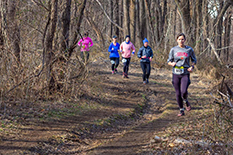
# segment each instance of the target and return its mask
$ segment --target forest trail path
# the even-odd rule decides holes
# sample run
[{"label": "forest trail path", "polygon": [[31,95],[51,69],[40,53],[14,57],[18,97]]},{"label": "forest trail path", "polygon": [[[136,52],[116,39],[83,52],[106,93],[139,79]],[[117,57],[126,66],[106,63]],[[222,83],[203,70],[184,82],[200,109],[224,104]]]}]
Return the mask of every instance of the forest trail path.
[{"label": "forest trail path", "polygon": [[[181,118],[177,118],[178,108],[175,98],[175,92],[171,82],[171,71],[166,69],[160,69],[152,68],[149,84],[143,86],[142,79],[142,72],[139,64],[132,62],[130,66],[129,75],[129,79],[122,78],[122,63],[118,68],[119,73],[112,75],[110,67],[110,61],[101,58],[95,60],[89,64],[90,70],[92,76],[84,89],[86,90],[77,103],[70,103],[54,102],[51,109],[51,105],[42,105],[50,107],[48,113],[54,117],[44,120],[37,117],[33,119],[29,117],[24,118],[24,122],[16,126],[17,130],[14,134],[5,134],[0,137],[0,154],[86,154],[90,155],[99,154],[107,154],[111,155],[116,154],[140,154],[140,150],[146,145],[157,131],[163,130],[169,125],[180,121],[184,119],[188,119],[194,115],[193,111],[202,110],[201,102],[205,102],[205,97],[202,97],[208,87],[208,80],[201,80],[197,74],[191,73],[191,79],[192,83],[189,89],[189,99],[194,109]],[[38,111],[41,111],[41,107],[35,105],[32,109],[33,116],[38,115]]]},{"label": "forest trail path", "polygon": [[[185,119],[192,119],[189,117],[195,117],[195,112],[202,110],[202,103],[199,102],[205,102],[206,98],[201,94],[205,94],[209,86],[208,80],[204,81],[200,79],[198,74],[192,73],[191,76],[191,81],[192,83],[189,88],[189,99],[194,109],[190,112],[186,112],[185,117],[177,117],[178,112],[178,106],[176,102],[175,96],[175,92],[171,82],[172,75],[170,70],[164,69],[152,69],[150,79],[150,83],[146,85],[142,85],[142,77],[141,79],[142,72],[140,66],[136,64],[131,64],[130,73],[130,77],[129,81],[133,81],[146,95],[148,108],[147,109],[143,116],[146,120],[139,124],[133,127],[128,131],[116,138],[109,142],[103,144],[97,147],[92,149],[87,152],[88,155],[130,155],[141,154],[145,155],[141,151],[144,146],[148,145],[156,133],[162,130],[166,129],[166,127],[177,122],[179,122]],[[124,78],[120,80],[125,81]]]}]

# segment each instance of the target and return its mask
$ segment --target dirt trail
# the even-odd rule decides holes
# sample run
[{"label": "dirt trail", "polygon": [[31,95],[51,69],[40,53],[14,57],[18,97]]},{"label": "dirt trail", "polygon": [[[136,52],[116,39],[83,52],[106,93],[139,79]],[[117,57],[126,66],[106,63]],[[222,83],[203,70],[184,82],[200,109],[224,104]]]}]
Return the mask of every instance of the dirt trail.
[{"label": "dirt trail", "polygon": [[[177,118],[177,103],[176,105],[174,90],[171,83],[171,71],[164,69],[152,69],[150,81],[149,85],[142,85],[142,72],[140,66],[135,63],[131,63],[129,77],[129,79],[122,79],[121,74],[122,66],[119,66],[119,74],[112,75],[109,67],[110,62],[97,60],[91,64],[96,73],[92,78],[95,83],[97,82],[101,87],[96,87],[101,94],[91,96],[87,93],[83,97],[90,107],[92,102],[99,105],[98,106],[72,116],[68,116],[53,120],[48,121],[30,120],[25,120],[23,125],[18,128],[18,134],[12,134],[4,135],[0,140],[0,154],[89,154],[140,154],[140,150],[147,144],[156,131],[164,130],[168,125],[184,119],[189,119],[190,115],[188,112],[185,117]],[[205,91],[208,86],[208,82],[199,83],[200,80],[197,74],[191,74],[192,85],[190,87],[190,101],[195,109],[202,109],[198,102],[200,94]],[[139,118],[137,113],[144,113]],[[146,101],[146,106],[140,105]]]},{"label": "dirt trail", "polygon": [[[87,154],[92,155],[117,155],[122,154],[127,155],[144,154],[146,153],[141,153],[142,147],[148,145],[150,140],[154,136],[156,132],[163,130],[169,125],[183,120],[193,116],[186,112],[186,116],[181,118],[177,117],[178,110],[175,98],[174,90],[171,83],[171,72],[165,69],[152,69],[150,84],[145,86],[141,85],[141,76],[133,77],[138,79],[138,87],[142,87],[144,92],[147,94],[149,108],[144,116],[147,120],[133,128],[129,131],[119,137],[108,143],[103,144],[100,146],[93,149],[89,150]],[[198,101],[200,100],[199,96],[204,93],[209,86],[207,81],[202,83],[202,85],[199,85],[200,79],[196,73],[191,75],[192,84],[189,89],[190,99],[194,110],[201,110],[202,108]],[[134,66],[135,68],[131,69],[131,72],[140,74],[141,70],[140,70],[139,66]],[[169,104],[173,104],[173,106],[166,106]],[[202,102],[204,98],[203,96]]]}]

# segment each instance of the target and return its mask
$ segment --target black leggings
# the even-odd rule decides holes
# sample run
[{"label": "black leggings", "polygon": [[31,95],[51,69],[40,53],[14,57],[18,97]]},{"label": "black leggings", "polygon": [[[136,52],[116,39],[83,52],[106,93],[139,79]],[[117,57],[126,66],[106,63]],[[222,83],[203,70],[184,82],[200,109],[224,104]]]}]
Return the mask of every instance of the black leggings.
[{"label": "black leggings", "polygon": [[116,67],[117,68],[119,64],[119,58],[113,57],[111,58],[110,58],[112,66],[112,71],[115,71]]},{"label": "black leggings", "polygon": [[190,76],[189,74],[183,75],[181,75],[173,74],[172,81],[172,83],[175,89],[176,93],[176,99],[180,109],[183,109],[183,99],[186,100],[187,100],[188,94],[188,88],[191,82],[190,80]]},{"label": "black leggings", "polygon": [[89,60],[89,51],[84,51],[80,53],[81,57],[85,63],[86,62]]},{"label": "black leggings", "polygon": [[129,67],[130,62],[130,58],[122,58],[122,61],[124,65],[123,69],[123,73],[127,75],[128,75]]},{"label": "black leggings", "polygon": [[140,66],[141,66],[143,72],[143,76],[141,77],[143,77],[143,81],[146,81],[146,79],[149,79],[151,69],[150,62],[140,62]]}]

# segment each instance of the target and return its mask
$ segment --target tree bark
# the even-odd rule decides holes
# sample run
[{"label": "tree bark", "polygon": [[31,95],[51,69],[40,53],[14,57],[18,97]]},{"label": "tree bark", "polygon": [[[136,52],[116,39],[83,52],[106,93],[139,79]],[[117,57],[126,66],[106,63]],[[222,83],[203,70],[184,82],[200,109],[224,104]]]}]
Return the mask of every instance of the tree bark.
[{"label": "tree bark", "polygon": [[145,0],[145,6],[148,18],[149,24],[149,29],[152,31],[148,31],[153,35],[151,35],[152,41],[152,43],[156,43],[154,32],[153,20],[152,19],[151,12],[149,7],[149,3],[148,0]]},{"label": "tree bark", "polygon": [[68,49],[69,45],[69,32],[70,28],[71,14],[71,0],[66,0],[65,9],[62,14],[62,35],[60,39],[60,44],[61,46],[60,50],[62,51],[66,51],[64,50]]},{"label": "tree bark", "polygon": [[5,44],[7,47],[7,48],[12,50],[15,58],[17,62],[20,62],[20,32],[16,16],[17,9],[16,8],[17,5],[15,0],[11,0],[7,1],[8,0],[2,0],[1,3],[2,24],[3,26],[2,30],[4,35]]},{"label": "tree bark", "polygon": [[124,29],[124,36],[129,35],[130,35],[130,23],[129,8],[129,0],[123,0],[123,5],[124,19],[124,25],[123,23],[124,27],[123,25]]},{"label": "tree bark", "polygon": [[202,29],[201,31],[202,27],[202,18],[203,20],[202,11],[202,0],[197,0],[196,3],[196,12],[197,16],[196,19],[197,23],[196,26],[197,24],[196,31],[196,44],[195,48],[198,54],[199,53],[200,53],[201,50],[202,52],[202,45],[203,41],[201,35]]},{"label": "tree bark", "polygon": [[144,38],[147,37],[147,32],[146,25],[147,27],[146,22],[146,16],[145,7],[144,0],[139,0],[139,26],[140,24],[139,29],[139,34],[140,44]]},{"label": "tree bark", "polygon": [[[115,20],[117,25],[121,24],[120,23],[119,12],[119,0],[115,0]],[[116,34],[119,38],[119,28],[115,26],[114,30],[114,34]]]},{"label": "tree bark", "polygon": [[[110,6],[111,18],[113,21],[113,14],[114,10],[113,6],[113,2],[114,1],[110,0]],[[111,21],[110,28],[110,36],[114,35],[113,34],[113,23]]]},{"label": "tree bark", "polygon": [[130,28],[131,40],[134,44],[136,40],[135,38],[136,38],[135,34],[136,36],[136,24],[135,26],[136,22],[136,4],[135,0],[130,0],[130,9],[129,7],[130,15]]},{"label": "tree bark", "polygon": [[224,54],[226,62],[229,60],[229,49],[231,38],[230,40],[231,25],[232,12],[230,10],[227,14],[227,18],[225,20],[225,28],[224,43],[224,47],[225,45],[226,49],[224,49]]},{"label": "tree bark", "polygon": [[[190,23],[191,25],[191,21],[190,6],[190,0],[175,0],[176,5],[177,5],[180,16],[182,23],[182,29],[183,33],[187,34],[191,34],[192,31],[191,27]],[[194,40],[193,35],[189,35],[188,37],[187,35],[188,44],[193,45],[194,45],[195,39]]]},{"label": "tree bark", "polygon": [[57,18],[58,0],[51,0],[50,4],[50,18],[51,22],[49,26],[48,32],[46,37],[45,44],[46,62],[47,75],[47,79],[49,86],[49,90],[55,90],[54,79],[51,74],[52,66],[52,62],[54,57],[53,48],[53,41],[56,29],[57,19]]},{"label": "tree bark", "polygon": [[77,19],[76,30],[74,34],[73,41],[72,40],[73,44],[69,47],[68,53],[69,57],[71,56],[78,42],[78,35],[80,32],[80,27],[83,19],[84,11],[86,4],[87,0],[83,0],[81,5],[80,6],[78,10],[79,10]]}]

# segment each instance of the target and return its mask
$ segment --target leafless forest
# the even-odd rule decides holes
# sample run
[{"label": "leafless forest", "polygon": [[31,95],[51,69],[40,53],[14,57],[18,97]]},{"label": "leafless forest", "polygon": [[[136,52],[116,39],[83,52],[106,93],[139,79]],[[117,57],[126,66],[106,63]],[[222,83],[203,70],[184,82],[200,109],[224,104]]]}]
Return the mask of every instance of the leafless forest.
[{"label": "leafless forest", "polygon": [[[21,132],[20,127],[8,128],[14,130],[13,136],[16,140],[19,151],[22,144],[26,147],[21,149],[41,154],[54,153],[62,153],[56,148],[57,144],[53,146],[48,139],[46,145],[41,146],[39,142],[51,135],[50,128],[56,138],[57,131],[68,131],[67,135],[71,137],[59,142],[59,147],[63,147],[63,152],[68,153],[66,143],[73,141],[76,149],[82,149],[82,144],[77,137],[79,131],[84,133],[84,139],[91,135],[91,127],[95,126],[94,135],[105,137],[109,132],[98,132],[104,128],[116,128],[122,125],[120,131],[110,130],[114,133],[124,132],[127,118],[131,121],[140,117],[137,112],[141,115],[146,101],[146,95],[154,97],[152,105],[159,104],[154,110],[159,114],[167,110],[164,105],[167,101],[169,106],[175,100],[170,97],[174,92],[168,80],[167,60],[170,49],[177,44],[176,39],[177,34],[182,32],[186,34],[187,40],[186,44],[194,49],[198,64],[195,68],[196,82],[194,78],[192,102],[196,108],[185,125],[184,133],[190,133],[189,138],[205,140],[213,144],[210,150],[203,148],[203,154],[213,153],[219,150],[220,154],[230,154],[233,147],[232,141],[233,117],[232,111],[233,83],[233,32],[232,22],[233,0],[0,0],[0,66],[0,118],[1,122],[0,133],[0,149],[5,148],[4,153],[8,153],[16,148],[7,148],[10,135],[7,126],[16,120],[16,126],[25,121],[31,123],[40,120],[42,125],[32,126],[28,133],[28,139],[15,136]],[[126,35],[130,35],[131,39],[137,50],[142,46],[142,39],[147,38],[156,58],[152,61],[153,70],[161,71],[161,76],[154,72],[154,85],[147,89],[129,84],[125,86],[121,79],[117,78],[114,79],[103,71],[108,64],[108,48],[113,35],[117,35],[119,44],[123,41]],[[80,47],[76,45],[86,31],[95,44],[90,51],[91,58],[88,63],[80,60]],[[76,108],[90,107],[91,102],[95,107],[89,111],[90,116],[81,118],[82,113],[77,112]],[[67,115],[61,127],[52,121],[46,125],[45,120],[53,117],[57,119]],[[167,128],[164,134],[176,137],[180,136],[176,129]],[[94,123],[83,127],[81,123],[97,118],[101,120],[98,125]],[[166,152],[170,147],[171,141],[167,140],[158,147],[160,152],[162,147]],[[139,69],[134,66],[135,73],[132,81],[136,84],[139,80]],[[89,138],[90,144],[95,144],[94,138],[98,145],[103,142],[96,137]],[[155,130],[159,131],[168,123],[160,120],[158,124],[163,124]],[[31,148],[27,148],[30,141],[39,141],[37,147],[30,145]],[[168,120],[172,117],[171,121],[177,121],[173,118],[174,112],[166,116]],[[132,104],[121,100],[122,95],[133,103]],[[38,135],[38,131],[46,132],[36,139],[32,139]],[[132,62],[136,64],[139,60],[133,57]],[[101,66],[95,65],[91,62],[101,62]],[[108,100],[112,92],[116,97]],[[211,90],[207,92],[207,85],[211,85]],[[69,117],[71,112],[74,112],[71,120]],[[153,126],[147,122],[151,129],[158,125]],[[72,120],[72,126],[66,123]],[[47,146],[51,144],[51,148],[42,148]],[[92,67],[97,67],[98,73]],[[112,78],[114,83],[108,83]],[[121,107],[125,105],[131,108]],[[194,152],[201,150],[197,148]],[[137,103],[142,101],[142,105]]]},{"label": "leafless forest", "polygon": [[196,54],[199,59],[199,70],[205,69],[210,64],[214,67],[221,65],[225,65],[232,64],[232,50],[231,46],[232,26],[232,0],[161,0],[67,0],[63,1],[59,0],[24,0],[20,1],[12,0],[2,0],[1,3],[1,72],[1,98],[12,98],[25,99],[48,95],[48,92],[56,91],[62,94],[68,94],[72,96],[81,84],[85,78],[85,68],[80,64],[78,59],[72,58],[80,49],[75,45],[84,32],[89,32],[90,36],[94,41],[96,54],[102,54],[106,52],[112,35],[118,35],[121,42],[128,33],[138,49],[142,44],[142,40],[147,37],[157,56],[157,60],[160,64],[160,68],[164,66],[170,48],[176,44],[175,38],[178,33],[183,32],[188,36],[187,44],[194,48]]}]

